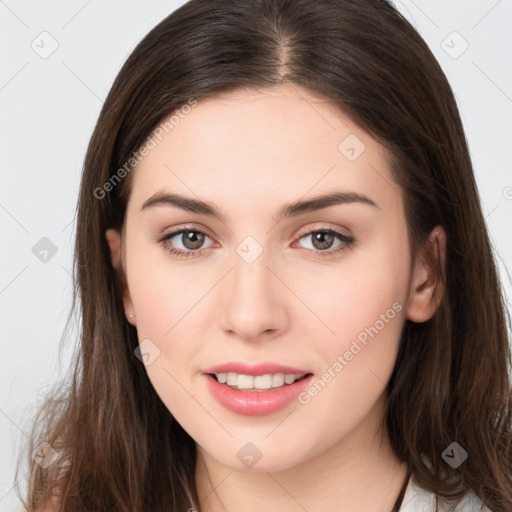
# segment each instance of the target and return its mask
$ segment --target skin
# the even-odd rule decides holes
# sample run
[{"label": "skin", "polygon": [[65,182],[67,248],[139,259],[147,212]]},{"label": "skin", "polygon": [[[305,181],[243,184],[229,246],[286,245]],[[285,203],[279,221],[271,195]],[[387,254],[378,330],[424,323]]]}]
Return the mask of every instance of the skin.
[{"label": "skin", "polygon": [[[280,85],[271,89],[240,91],[201,101],[149,153],[136,167],[123,232],[107,231],[114,267],[125,272],[124,301],[127,320],[136,326],[140,342],[148,337],[161,353],[146,369],[154,388],[171,413],[197,443],[196,481],[202,509],[207,512],[244,510],[319,511],[331,510],[381,512],[391,510],[406,476],[406,466],[396,459],[382,425],[386,404],[385,389],[395,365],[402,326],[407,318],[420,323],[432,317],[437,306],[433,273],[422,254],[410,261],[402,192],[392,179],[385,149],[333,105],[298,86]],[[295,401],[275,414],[251,418],[228,411],[211,396],[200,373],[207,367],[229,361],[259,362],[266,361],[307,368],[319,379],[365,328],[371,326],[397,302],[402,308],[307,405]],[[358,203],[336,205],[276,222],[275,215],[281,205],[338,189],[368,195],[379,207]],[[224,222],[165,204],[140,210],[147,199],[162,189],[215,203],[225,216]],[[206,232],[201,254],[182,259],[169,253],[157,239],[186,225]],[[332,255],[321,257],[322,249],[307,233],[326,227],[356,239],[350,247],[336,238],[323,247]],[[252,236],[264,250],[254,262],[248,264],[235,250],[247,236]],[[352,162],[337,147],[351,133],[365,144],[365,150]],[[236,455],[249,440],[263,455],[253,467],[247,468]],[[445,254],[445,233],[437,226],[430,236]],[[184,251],[194,251],[181,234],[167,243]]]}]

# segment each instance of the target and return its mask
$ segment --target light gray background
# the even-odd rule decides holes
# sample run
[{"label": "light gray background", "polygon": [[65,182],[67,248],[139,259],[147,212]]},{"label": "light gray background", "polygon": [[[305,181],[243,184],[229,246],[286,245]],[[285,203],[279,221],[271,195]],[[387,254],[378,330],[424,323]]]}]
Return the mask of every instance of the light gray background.
[{"label": "light gray background", "polygon": [[[184,1],[71,0],[66,2],[44,1],[0,0],[0,171],[1,175],[0,198],[0,298],[2,354],[0,363],[0,512],[19,510],[19,504],[13,489],[14,468],[20,444],[25,441],[36,406],[50,386],[66,371],[71,352],[68,347],[60,354],[59,344],[71,299],[71,277],[75,206],[83,157],[103,101],[118,71],[131,50],[148,31]],[[500,263],[500,271],[510,306],[512,255],[511,225],[512,201],[512,0],[396,0],[395,5],[423,36],[441,64],[455,92],[466,130],[487,222]],[[44,237],[50,239],[58,251],[43,263],[31,250]],[[46,55],[57,45],[53,54]]]}]

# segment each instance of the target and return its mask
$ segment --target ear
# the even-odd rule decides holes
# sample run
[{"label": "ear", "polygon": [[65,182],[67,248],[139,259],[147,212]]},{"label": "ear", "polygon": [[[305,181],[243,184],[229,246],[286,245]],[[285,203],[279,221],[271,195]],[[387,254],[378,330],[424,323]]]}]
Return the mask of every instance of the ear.
[{"label": "ear", "polygon": [[442,300],[445,290],[445,282],[444,282],[446,259],[446,234],[444,230],[441,226],[437,226],[432,231],[422,251],[418,256],[416,260],[411,278],[411,288],[409,293],[409,297],[406,309],[406,316],[409,320],[419,323],[429,320],[434,314]]},{"label": "ear", "polygon": [[136,324],[136,320],[133,306],[127,284],[122,259],[122,241],[120,233],[113,229],[107,229],[105,233],[106,238],[109,245],[112,265],[115,270],[122,293],[125,312],[128,322],[135,326]]}]

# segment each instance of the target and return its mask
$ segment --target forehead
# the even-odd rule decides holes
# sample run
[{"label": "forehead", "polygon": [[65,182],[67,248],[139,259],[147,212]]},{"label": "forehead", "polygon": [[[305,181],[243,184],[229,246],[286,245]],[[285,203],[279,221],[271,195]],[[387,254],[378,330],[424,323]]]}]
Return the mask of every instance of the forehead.
[{"label": "forehead", "polygon": [[167,130],[158,137],[153,136],[154,147],[138,164],[134,172],[130,201],[136,203],[140,207],[149,196],[162,189],[205,198],[225,207],[243,205],[256,207],[270,201],[280,204],[306,196],[344,189],[378,198],[376,202],[391,207],[401,200],[399,188],[393,181],[389,167],[389,155],[386,150],[330,101],[312,94],[300,86],[283,85],[261,90],[241,90],[198,101],[196,105],[174,117]]}]

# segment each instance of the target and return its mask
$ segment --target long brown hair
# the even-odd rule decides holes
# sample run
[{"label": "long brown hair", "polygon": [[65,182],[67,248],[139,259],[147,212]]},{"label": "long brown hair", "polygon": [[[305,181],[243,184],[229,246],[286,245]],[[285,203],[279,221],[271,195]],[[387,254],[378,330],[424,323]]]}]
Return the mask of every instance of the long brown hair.
[{"label": "long brown hair", "polygon": [[[483,215],[463,128],[450,85],[425,41],[388,1],[380,0],[190,0],[157,25],[134,50],[119,73],[104,104],[86,154],[78,203],[74,271],[75,295],[72,309],[81,315],[80,343],[70,380],[49,397],[37,417],[28,453],[44,440],[62,455],[59,460],[45,469],[31,460],[30,485],[25,504],[28,510],[37,510],[55,494],[62,512],[99,511],[183,511],[200,506],[194,480],[196,450],[193,439],[177,423],[152,388],[143,364],[133,354],[138,345],[137,331],[125,319],[118,277],[112,268],[105,232],[109,228],[122,229],[133,171],[125,163],[137,161],[138,150],[164,118],[191,102],[241,88],[265,88],[287,81],[333,102],[391,152],[394,179],[403,191],[413,257],[434,227],[441,224],[447,235],[446,268],[436,268],[445,293],[433,319],[423,323],[405,322],[397,362],[388,386],[389,402],[385,420],[393,447],[422,487],[444,496],[460,498],[471,489],[495,512],[512,511],[512,466],[511,359],[503,294]],[[456,469],[450,468],[441,455],[455,441],[468,452],[468,459]]]}]

